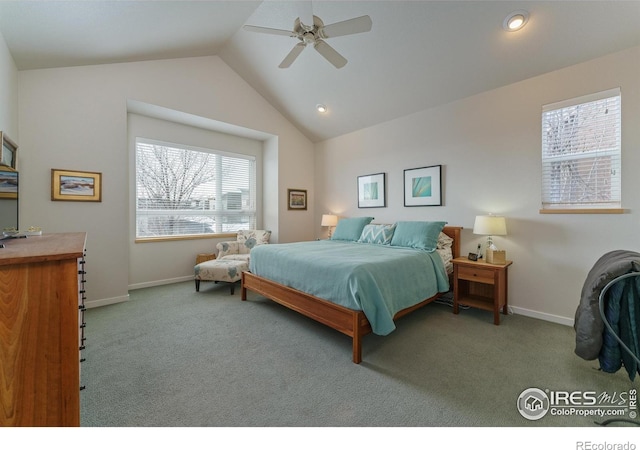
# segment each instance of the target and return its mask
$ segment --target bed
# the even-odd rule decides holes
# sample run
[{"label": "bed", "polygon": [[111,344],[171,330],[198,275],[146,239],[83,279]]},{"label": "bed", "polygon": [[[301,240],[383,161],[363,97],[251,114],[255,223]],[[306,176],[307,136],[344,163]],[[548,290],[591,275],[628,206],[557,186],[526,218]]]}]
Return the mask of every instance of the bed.
[{"label": "bed", "polygon": [[[365,230],[375,225],[365,225],[361,231],[351,230],[359,239],[334,239],[340,230],[340,222],[331,240],[261,246],[251,251],[250,271],[242,273],[241,299],[246,302],[248,290],[254,292],[330,327],[352,338],[352,361],[358,365],[362,360],[362,337],[370,333],[385,335],[393,331],[397,319],[435,300],[449,290],[450,272],[441,256],[442,248],[416,248],[411,238],[400,245],[393,245],[362,241]],[[448,236],[449,259],[459,256],[461,227],[441,226],[439,237]],[[415,228],[416,224],[430,224],[434,222],[398,222],[392,239],[396,239],[403,224]],[[332,282],[326,282],[322,276],[326,276]]]}]

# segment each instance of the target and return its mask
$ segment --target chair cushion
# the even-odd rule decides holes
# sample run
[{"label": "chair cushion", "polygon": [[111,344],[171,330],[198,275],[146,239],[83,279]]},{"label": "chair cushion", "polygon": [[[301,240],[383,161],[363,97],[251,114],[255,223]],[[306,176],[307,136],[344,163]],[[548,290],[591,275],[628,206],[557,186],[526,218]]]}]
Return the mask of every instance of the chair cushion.
[{"label": "chair cushion", "polygon": [[217,281],[234,282],[240,280],[242,272],[248,270],[248,263],[245,261],[241,261],[229,259],[217,259],[204,262],[199,264],[194,267],[195,273],[195,279],[200,280]]},{"label": "chair cushion", "polygon": [[220,258],[217,259],[219,260],[226,260],[243,261],[248,263],[250,259],[250,254],[248,253],[246,254],[231,254],[223,256]]}]

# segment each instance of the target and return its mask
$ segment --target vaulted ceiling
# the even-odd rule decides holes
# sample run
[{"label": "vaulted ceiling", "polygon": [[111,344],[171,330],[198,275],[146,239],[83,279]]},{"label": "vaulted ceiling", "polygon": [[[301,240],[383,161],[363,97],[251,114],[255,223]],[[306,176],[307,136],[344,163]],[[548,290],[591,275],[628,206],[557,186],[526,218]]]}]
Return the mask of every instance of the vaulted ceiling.
[{"label": "vaulted ceiling", "polygon": [[[19,70],[198,56],[217,55],[314,142],[324,140],[627,48],[640,45],[640,1],[364,1],[302,1],[105,1],[99,0],[69,1],[9,1],[0,1],[0,30]],[[309,45],[288,69],[277,67],[299,40],[288,36],[255,33],[242,29],[245,24],[292,31],[296,17],[310,25],[313,15],[320,17],[326,25],[365,15],[373,21],[372,31],[327,39],[328,43],[349,61],[338,70]],[[516,9],[529,12],[529,22],[519,32],[507,32],[502,28],[504,18]],[[328,112],[321,114],[314,108],[319,103],[327,105]]]}]

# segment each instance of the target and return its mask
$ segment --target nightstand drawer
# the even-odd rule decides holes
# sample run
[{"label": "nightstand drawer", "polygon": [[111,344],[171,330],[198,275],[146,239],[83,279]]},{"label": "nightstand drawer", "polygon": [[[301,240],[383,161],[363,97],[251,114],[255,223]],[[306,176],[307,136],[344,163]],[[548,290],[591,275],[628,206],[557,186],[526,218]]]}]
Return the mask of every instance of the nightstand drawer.
[{"label": "nightstand drawer", "polygon": [[461,265],[458,268],[458,278],[460,279],[479,282],[480,283],[490,284],[494,284],[494,271],[491,269],[485,269],[477,267],[469,267]]}]

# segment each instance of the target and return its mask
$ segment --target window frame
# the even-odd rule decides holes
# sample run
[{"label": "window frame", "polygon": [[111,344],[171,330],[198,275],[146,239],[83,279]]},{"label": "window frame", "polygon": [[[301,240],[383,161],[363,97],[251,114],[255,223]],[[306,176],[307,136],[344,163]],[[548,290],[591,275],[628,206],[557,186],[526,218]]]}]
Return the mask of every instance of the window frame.
[{"label": "window frame", "polygon": [[[545,105],[542,107],[541,122],[541,207],[538,213],[545,214],[618,214],[626,212],[622,206],[622,144],[621,139],[622,117],[622,106],[621,89],[617,87],[603,91]],[[610,99],[618,96],[617,124],[614,132],[615,142],[613,146],[598,148],[581,152],[561,155],[545,156],[546,150],[545,144],[546,140],[545,115],[549,113],[593,102]],[[617,173],[606,179],[618,183],[614,188],[617,195],[611,202],[601,202],[599,206],[589,206],[594,204],[585,202],[559,203],[545,202],[545,193],[551,189],[548,184],[551,180],[547,176],[547,170],[544,166],[553,161],[577,161],[602,157],[613,156],[617,161]]]},{"label": "window frame", "polygon": [[[138,150],[138,141],[150,145],[156,145],[185,150],[211,154],[222,157],[243,159],[250,162],[250,167],[253,172],[250,176],[249,187],[252,207],[248,210],[242,209],[241,211],[250,215],[250,224],[241,228],[244,229],[257,227],[259,219],[258,214],[259,210],[258,199],[258,175],[259,157],[255,154],[227,151],[222,151],[215,149],[196,146],[136,136],[133,143],[134,151],[133,157],[134,169],[133,187],[134,197],[134,242],[139,243],[219,238],[230,238],[236,236],[237,230],[207,233],[143,236],[138,236],[138,170],[137,166]],[[211,216],[225,215],[225,209],[220,212],[204,214]],[[202,212],[201,209],[187,210],[182,211]],[[176,210],[167,210],[167,214]]]}]

